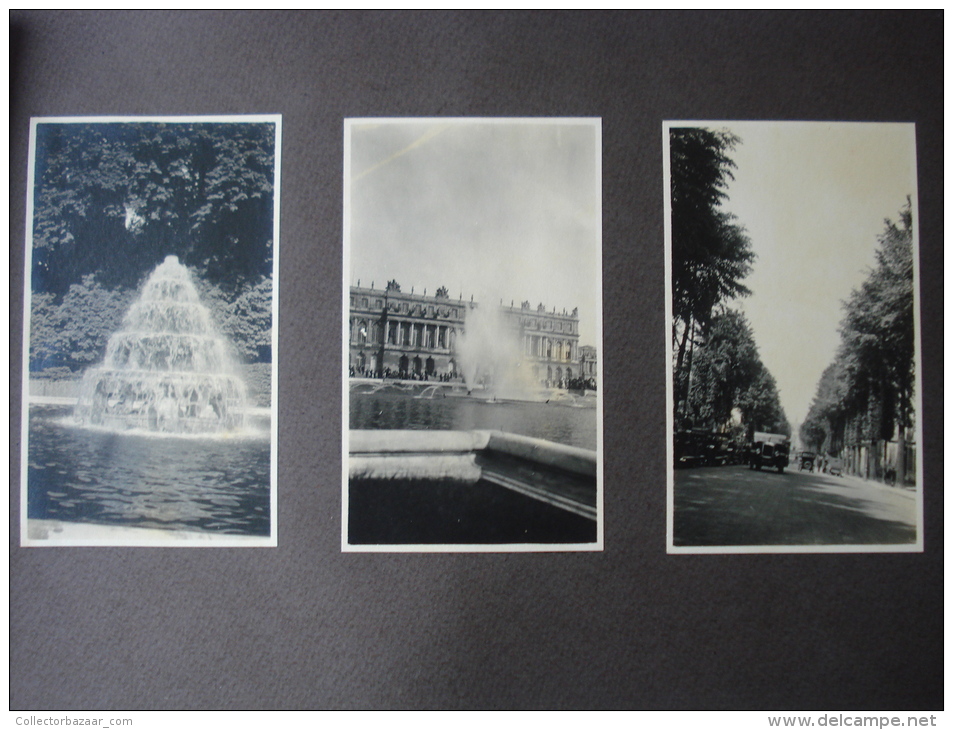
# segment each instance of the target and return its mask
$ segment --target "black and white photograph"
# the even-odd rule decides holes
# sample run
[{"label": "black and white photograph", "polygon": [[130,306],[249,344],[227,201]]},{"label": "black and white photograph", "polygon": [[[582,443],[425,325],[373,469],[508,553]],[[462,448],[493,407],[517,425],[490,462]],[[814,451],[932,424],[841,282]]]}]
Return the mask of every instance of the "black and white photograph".
[{"label": "black and white photograph", "polygon": [[918,552],[923,550],[918,302],[916,125],[906,123],[669,121],[663,127],[665,173],[667,312],[671,360],[668,372],[668,552]]},{"label": "black and white photograph", "polygon": [[31,124],[25,280],[22,449],[21,544],[25,546],[276,546],[276,342],[279,176],[281,120],[278,116],[215,117],[37,118]]},{"label": "black and white photograph", "polygon": [[344,342],[342,550],[349,551],[493,551],[598,550],[602,549],[601,206],[601,122],[598,118],[345,119],[344,208]]}]

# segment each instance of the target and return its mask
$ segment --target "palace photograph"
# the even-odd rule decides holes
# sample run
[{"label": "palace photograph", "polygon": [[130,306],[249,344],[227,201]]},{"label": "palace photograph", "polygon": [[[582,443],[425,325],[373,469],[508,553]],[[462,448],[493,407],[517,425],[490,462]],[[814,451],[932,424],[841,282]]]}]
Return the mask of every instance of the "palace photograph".
[{"label": "palace photograph", "polygon": [[602,546],[600,345],[601,341],[601,124],[599,119],[479,119],[348,119],[345,124],[344,272],[343,513],[342,548],[348,550],[600,550]]}]

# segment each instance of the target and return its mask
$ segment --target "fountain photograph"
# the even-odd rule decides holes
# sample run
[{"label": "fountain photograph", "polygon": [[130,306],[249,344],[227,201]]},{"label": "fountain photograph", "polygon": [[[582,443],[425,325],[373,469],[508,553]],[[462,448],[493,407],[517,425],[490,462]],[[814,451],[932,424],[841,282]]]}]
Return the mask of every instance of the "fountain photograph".
[{"label": "fountain photograph", "polygon": [[602,549],[601,206],[601,120],[591,118],[345,119],[342,544],[344,551],[565,551]]},{"label": "fountain photograph", "polygon": [[277,241],[280,116],[145,119],[55,118],[32,120],[28,211],[23,402],[23,446],[20,519],[21,545],[276,546],[276,307]]}]

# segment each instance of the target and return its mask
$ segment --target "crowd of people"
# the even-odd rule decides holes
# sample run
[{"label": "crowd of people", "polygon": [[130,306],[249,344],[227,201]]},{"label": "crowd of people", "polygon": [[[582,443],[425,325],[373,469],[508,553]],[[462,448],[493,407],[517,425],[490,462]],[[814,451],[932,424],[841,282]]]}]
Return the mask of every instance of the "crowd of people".
[{"label": "crowd of people", "polygon": [[[387,366],[384,370],[373,370],[366,368],[349,366],[349,377],[357,377],[386,380],[390,379],[446,383],[465,383],[464,379],[461,374],[453,372],[441,373],[423,373],[394,370]],[[597,387],[596,380],[592,378],[563,378],[558,380],[547,380],[541,384],[547,388],[557,388],[578,391],[586,390],[595,391]]]},{"label": "crowd of people", "polygon": [[595,378],[571,378],[565,381],[565,387],[570,390],[590,390],[594,391],[597,390],[597,386]]},{"label": "crowd of people", "polygon": [[349,377],[359,377],[373,379],[393,379],[426,382],[463,382],[462,375],[451,373],[423,373],[393,370],[389,366],[383,370],[372,370],[368,368],[356,368],[352,365],[349,369]]}]

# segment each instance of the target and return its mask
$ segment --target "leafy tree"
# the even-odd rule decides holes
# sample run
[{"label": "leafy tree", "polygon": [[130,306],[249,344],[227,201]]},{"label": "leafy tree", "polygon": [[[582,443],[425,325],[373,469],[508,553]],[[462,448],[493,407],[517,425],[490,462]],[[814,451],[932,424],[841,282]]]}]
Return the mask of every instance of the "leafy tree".
[{"label": "leafy tree", "polygon": [[673,341],[677,351],[675,368],[676,404],[687,397],[692,364],[691,353],[697,329],[704,335],[716,306],[722,302],[751,293],[741,282],[750,271],[755,257],[745,230],[720,206],[728,196],[727,189],[735,164],[729,154],[741,140],[733,134],[701,128],[675,128],[670,130],[671,193]]},{"label": "leafy tree", "polygon": [[853,360],[849,369],[852,390],[859,391],[865,387],[882,400],[883,414],[879,438],[890,438],[896,426],[911,426],[912,402],[915,376],[914,367],[914,320],[912,230],[912,214],[909,198],[907,204],[900,212],[900,226],[887,219],[876,255],[877,265],[859,289],[854,291],[845,306],[845,317],[840,328],[845,348]]},{"label": "leafy tree", "polygon": [[220,287],[197,281],[202,300],[210,309],[213,319],[220,331],[234,347],[236,356],[247,362],[271,362],[272,320],[272,277],[263,275],[256,283],[246,283],[233,297],[223,291]]},{"label": "leafy tree", "polygon": [[844,355],[842,347],[836,359],[824,371],[818,383],[817,389],[800,432],[802,442],[817,451],[836,451],[837,434],[843,431],[844,417],[844,405],[848,397],[847,375],[844,365]]},{"label": "leafy tree", "polygon": [[266,243],[270,241],[273,219],[275,132],[274,124],[222,123],[94,123],[86,124],[42,124],[37,127],[37,160],[34,196],[34,287],[61,295],[85,274],[96,273],[103,286],[131,288],[167,255],[174,254],[226,288],[262,274],[270,264]]},{"label": "leafy tree", "polygon": [[742,313],[732,310],[725,310],[713,317],[705,341],[697,348],[692,375],[693,384],[689,396],[689,407],[696,425],[704,424],[711,429],[718,428],[730,420],[737,405],[739,396],[748,386],[758,371],[760,361],[750,326]]},{"label": "leafy tree", "polygon": [[801,425],[800,432],[801,443],[809,450],[823,453],[828,433],[821,422],[816,420],[808,420]]},{"label": "leafy tree", "polygon": [[713,316],[708,331],[708,337],[698,346],[696,363],[692,373],[692,384],[687,404],[693,425],[721,431],[728,429],[736,410],[740,414],[741,422],[749,433],[758,430],[790,435],[790,427],[784,414],[774,379],[762,363],[750,324],[741,312],[724,309]]},{"label": "leafy tree", "polygon": [[51,293],[33,293],[30,312],[30,371],[38,371],[56,367],[61,367],[64,362],[64,352],[61,327],[59,325],[59,307],[55,303],[55,296]]},{"label": "leafy tree", "polygon": [[845,444],[892,439],[895,433],[899,435],[901,461],[897,471],[903,472],[904,437],[906,429],[913,425],[915,376],[914,283],[913,279],[912,212],[909,198],[896,222],[886,219],[884,231],[878,238],[876,264],[860,287],[843,303],[844,315],[840,328],[841,343],[834,360],[821,377],[807,417],[801,431],[803,439],[835,452]]},{"label": "leafy tree", "polygon": [[56,343],[62,358],[72,370],[79,370],[103,359],[109,336],[120,328],[123,318],[134,298],[134,292],[120,289],[105,289],[92,274],[83,277],[80,283],[72,285],[55,315],[53,322],[59,331]]},{"label": "leafy tree", "polygon": [[67,365],[74,370],[101,360],[108,336],[117,329],[140,284],[166,256],[175,254],[218,294],[224,332],[235,340],[244,359],[270,361],[272,241],[274,210],[275,124],[269,123],[45,123],[37,125],[34,199],[31,334],[31,370]]},{"label": "leafy tree", "polygon": [[775,379],[767,369],[762,365],[758,370],[756,375],[745,390],[740,394],[738,406],[743,415],[743,419],[750,433],[761,431],[791,435],[791,428],[781,405]]}]

